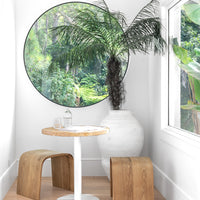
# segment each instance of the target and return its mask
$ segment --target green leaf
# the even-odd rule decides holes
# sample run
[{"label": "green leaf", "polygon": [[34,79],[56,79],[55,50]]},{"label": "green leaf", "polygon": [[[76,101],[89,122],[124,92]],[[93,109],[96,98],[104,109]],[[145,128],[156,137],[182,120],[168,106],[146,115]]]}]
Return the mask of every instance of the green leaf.
[{"label": "green leaf", "polygon": [[194,48],[194,53],[195,51],[196,56],[200,56],[200,49],[198,48]]},{"label": "green leaf", "polygon": [[200,80],[194,79],[194,88],[195,94],[195,98],[199,103],[200,101]]},{"label": "green leaf", "polygon": [[196,79],[200,80],[200,64],[194,61],[192,62],[191,62],[187,64],[181,64],[179,65],[181,69],[182,69],[189,75],[195,78]]},{"label": "green leaf", "polygon": [[185,105],[181,105],[181,108],[184,110],[193,110],[200,111],[200,105],[198,104],[189,104]]},{"label": "green leaf", "polygon": [[189,18],[190,20],[199,25],[200,25],[200,4],[185,4],[183,7],[184,11],[185,9],[186,14]]},{"label": "green leaf", "polygon": [[182,63],[187,64],[188,64],[193,61],[191,57],[189,56],[188,55],[188,51],[185,49],[177,45],[173,45],[173,50],[176,56],[180,59]]},{"label": "green leaf", "polygon": [[[198,79],[195,82],[196,88],[198,88],[199,90],[198,83],[200,79],[200,64],[192,60],[192,58],[188,55],[188,51],[185,49],[177,45],[173,45],[173,50],[176,56],[180,59],[182,63],[179,65],[181,69],[183,69],[188,75],[194,77],[192,78]],[[200,50],[196,48],[196,51]]]},{"label": "green leaf", "polygon": [[190,87],[195,89],[194,90],[193,92],[194,92],[195,99],[199,102],[200,102],[200,80],[198,80],[190,76],[188,76],[190,84]]}]

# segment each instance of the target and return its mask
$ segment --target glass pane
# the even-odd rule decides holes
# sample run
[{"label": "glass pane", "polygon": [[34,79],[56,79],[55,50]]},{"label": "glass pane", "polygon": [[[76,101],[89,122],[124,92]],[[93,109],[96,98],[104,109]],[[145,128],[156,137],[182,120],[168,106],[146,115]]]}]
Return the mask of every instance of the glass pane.
[{"label": "glass pane", "polygon": [[169,55],[169,125],[177,128],[186,130],[191,132],[200,134],[200,67],[200,22],[198,21],[200,14],[200,4],[193,1],[180,1],[179,3],[169,10],[169,34],[170,38]]},{"label": "glass pane", "polygon": [[[27,73],[34,87],[45,97],[49,100],[60,105],[71,107],[80,107],[92,105],[101,101],[108,96],[108,91],[106,83],[107,67],[108,54],[101,52],[103,48],[99,45],[93,42],[87,49],[82,48],[77,48],[77,44],[79,44],[79,38],[85,37],[85,41],[89,40],[87,36],[92,33],[92,26],[102,25],[101,30],[107,39],[114,41],[119,34],[123,33],[123,31],[117,20],[113,18],[110,21],[113,27],[105,27],[105,20],[107,20],[106,11],[91,4],[83,3],[66,3],[55,7],[42,14],[34,23],[27,36],[24,47],[24,60]],[[58,35],[55,28],[62,26],[66,28],[65,30],[70,30],[70,26],[75,18],[75,17],[83,11],[88,13],[88,18],[81,21],[80,27],[85,35],[80,33],[80,37],[72,39],[69,39],[69,34]],[[122,68],[122,73],[124,77],[126,71],[128,62],[128,52],[127,52],[119,56]],[[77,64],[77,61],[70,65],[68,61],[72,58],[68,54],[69,51],[75,51],[72,55],[76,55],[74,60],[84,59],[84,64]],[[88,23],[89,16],[93,19],[93,24]],[[85,53],[85,57],[79,57],[84,51]],[[91,56],[93,52],[97,52],[96,56]],[[95,19],[98,23],[95,24]]]}]

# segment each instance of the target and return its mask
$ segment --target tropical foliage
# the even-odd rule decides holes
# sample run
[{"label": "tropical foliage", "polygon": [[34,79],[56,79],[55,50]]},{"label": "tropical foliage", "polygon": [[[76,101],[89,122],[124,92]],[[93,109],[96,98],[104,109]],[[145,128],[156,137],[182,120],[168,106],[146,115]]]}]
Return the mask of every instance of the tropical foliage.
[{"label": "tropical foliage", "polygon": [[[198,116],[200,109],[200,31],[199,27],[200,23],[199,19],[200,11],[200,5],[195,3],[187,3],[183,5],[181,16],[181,45],[180,47],[175,39],[174,41],[173,50],[176,55],[181,61],[179,65],[182,70],[182,76],[181,101],[182,105],[181,108],[183,109],[181,114],[182,128],[190,131],[195,132],[200,134],[200,121]],[[182,83],[186,81],[188,84]],[[189,118],[189,125],[187,122]],[[189,110],[191,112],[185,112]]]},{"label": "tropical foliage", "polygon": [[[98,13],[103,12],[103,10],[93,5],[84,3],[66,3],[53,8],[45,13],[39,18],[36,21],[31,28],[26,39],[24,51],[24,59],[27,73],[31,81],[37,90],[44,96],[55,103],[66,106],[75,107],[87,106],[99,102],[108,96],[108,89],[106,83],[107,68],[106,64],[107,60],[107,56],[100,58],[85,58],[84,65],[80,63],[74,63],[70,65],[66,58],[62,55],[69,49],[75,51],[76,47],[76,44],[65,39],[61,40],[55,34],[52,30],[53,27],[69,24],[72,19],[77,15],[77,12],[85,9]],[[122,65],[122,75],[124,75],[127,67],[128,52],[121,57]],[[78,59],[77,50],[74,54]],[[123,31],[118,29],[120,33]],[[102,19],[102,16],[98,17]]]},{"label": "tropical foliage", "polygon": [[81,65],[86,66],[89,59],[90,60],[102,60],[106,59],[107,70],[106,83],[108,87],[109,96],[113,109],[119,109],[124,98],[124,92],[122,66],[124,54],[125,56],[130,49],[134,53],[138,52],[147,53],[152,50],[156,53],[162,53],[165,46],[165,42],[160,33],[161,27],[160,21],[157,12],[158,1],[153,0],[148,4],[139,12],[130,25],[127,24],[124,15],[119,12],[111,12],[104,0],[99,1],[99,5],[102,9],[98,13],[94,10],[86,8],[76,10],[77,15],[66,25],[53,28],[53,32],[60,38],[59,42],[69,44],[74,47],[65,49],[56,61],[60,60],[60,57],[65,58],[70,67]]},{"label": "tropical foliage", "polygon": [[157,53],[163,53],[165,46],[165,42],[160,33],[161,27],[160,20],[157,14],[158,0],[153,0],[143,8],[139,12],[130,25],[127,24],[124,15],[119,12],[111,12],[104,0],[100,0],[97,7],[93,5],[84,3],[71,3],[63,4],[52,9],[45,13],[35,22],[28,35],[25,45],[25,61],[26,69],[31,81],[38,91],[50,100],[56,103],[67,106],[84,106],[93,104],[100,101],[109,95],[113,109],[120,109],[124,96],[123,78],[126,70],[129,51],[130,50],[134,53],[138,52],[147,53],[150,51]]}]

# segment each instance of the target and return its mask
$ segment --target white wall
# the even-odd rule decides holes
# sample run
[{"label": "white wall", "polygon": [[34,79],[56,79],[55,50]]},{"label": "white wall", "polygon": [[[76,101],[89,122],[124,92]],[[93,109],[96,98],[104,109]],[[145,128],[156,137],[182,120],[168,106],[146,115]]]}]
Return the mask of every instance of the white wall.
[{"label": "white wall", "polygon": [[[155,185],[162,193],[166,198],[168,200],[196,200],[200,199],[200,181],[199,183],[200,175],[200,169],[199,171],[200,163],[200,137],[191,135],[167,126],[168,122],[167,116],[168,114],[167,87],[168,89],[167,76],[168,74],[167,55],[163,57],[161,64],[159,57],[150,56],[149,59],[149,81],[149,127],[150,131],[149,138],[149,152],[154,164]],[[164,33],[167,37],[167,11],[165,8],[173,1],[163,0],[162,3],[162,22],[165,27]]]},{"label": "white wall", "polygon": [[[161,130],[161,70],[163,66],[161,66],[159,57],[151,57],[148,59],[142,55],[135,56],[131,55],[129,67],[125,80],[127,93],[124,108],[130,109],[139,120],[144,128],[145,132],[145,146],[142,154],[151,156],[154,166],[155,184],[168,200],[180,200],[189,199],[196,200],[200,199],[199,190],[200,192],[200,173],[199,169],[200,163],[199,155],[200,151],[200,147],[199,142],[192,139],[184,138],[176,134]],[[34,0],[16,0],[16,31],[17,75],[16,98],[16,139],[17,145],[16,150],[18,158],[25,151],[32,149],[45,148],[57,150],[65,152],[73,152],[73,138],[56,138],[45,136],[41,134],[41,129],[51,125],[54,117],[63,113],[65,109],[64,107],[54,104],[41,96],[33,87],[26,74],[23,61],[23,47],[26,35],[29,29],[36,18],[46,10],[55,5],[65,1],[57,0]],[[0,51],[1,59],[0,88],[1,93],[0,104],[1,108],[0,117],[1,124],[0,143],[0,155],[1,159],[0,168],[0,200],[4,196],[12,181],[12,174],[16,175],[15,158],[15,135],[13,119],[14,113],[15,58],[14,45],[14,25],[11,0],[4,0],[0,2],[0,25],[5,28],[0,33]],[[95,137],[82,139],[84,164],[83,173],[86,175],[104,175],[100,163],[100,156]],[[106,100],[91,107],[71,109],[73,114],[73,122],[76,124],[98,124],[108,111],[110,103]],[[119,10],[125,13],[130,21],[141,7],[147,3],[147,1],[117,0],[118,1],[107,0],[109,6],[115,10]]]},{"label": "white wall", "polygon": [[[25,39],[30,27],[37,18],[39,16],[48,9],[60,3],[67,2],[62,0],[33,0],[16,0],[16,18],[17,66],[16,111],[16,122],[17,156],[18,157],[25,151],[33,149],[44,148],[73,153],[73,138],[63,138],[46,136],[41,134],[41,129],[52,125],[53,120],[55,117],[63,114],[65,107],[57,105],[49,101],[39,94],[28,79],[23,62],[23,48]],[[136,56],[131,56],[130,60],[129,69],[126,77],[127,101],[124,106],[124,108],[132,110],[135,116],[138,118],[145,130],[146,135],[148,135],[148,118],[147,105],[148,99],[147,86],[148,82],[147,65],[147,58],[140,55]],[[100,164],[100,153],[97,144],[96,137],[89,137],[87,138],[82,138],[82,150],[83,158],[85,161],[83,165],[83,175],[105,175]],[[84,108],[72,108],[73,122],[75,124],[99,124],[109,110],[109,105],[108,100],[104,100],[104,101],[92,106]],[[107,0],[108,6],[114,10],[119,10],[125,13],[129,21],[137,14],[137,12],[149,1],[145,0],[141,1],[125,0],[124,1],[118,0],[115,1]],[[143,154],[147,155],[147,144],[144,149]],[[89,3],[93,1],[85,1]]]},{"label": "white wall", "polygon": [[[172,135],[161,130],[161,68],[162,68],[159,57],[150,57],[149,61],[144,55],[131,56],[128,71],[125,80],[127,95],[127,100],[123,108],[130,109],[139,120],[144,128],[145,132],[145,146],[142,154],[151,156],[154,166],[155,183],[167,200],[178,200],[191,199],[196,200],[200,199],[199,193],[200,189],[200,176],[199,143],[180,137]],[[24,151],[37,148],[45,148],[57,150],[65,152],[73,152],[73,142],[72,138],[56,138],[45,136],[41,134],[41,129],[51,125],[54,117],[63,113],[65,109],[64,107],[54,104],[43,97],[34,89],[26,74],[23,61],[23,47],[26,35],[32,24],[38,16],[51,7],[59,3],[66,2],[61,0],[16,0],[16,21],[17,61],[16,116],[17,154],[18,158]],[[83,169],[85,175],[91,174],[100,175],[104,174],[100,165],[100,156],[95,137],[82,139],[83,155],[85,165]],[[73,114],[73,122],[76,124],[98,124],[106,114],[109,108],[108,100],[104,101],[91,107],[71,109]],[[139,1],[133,0],[114,0],[107,0],[108,5],[114,10],[119,10],[125,13],[130,21],[136,14],[142,6],[149,2],[146,0]]]},{"label": "white wall", "polygon": [[[168,84],[166,81],[168,75],[167,70],[167,57],[164,57],[162,64],[159,57],[150,56],[149,59],[149,79],[149,86],[148,90],[149,94],[149,128],[150,132],[149,137],[149,153],[154,165],[154,182],[156,186],[162,193],[167,200],[196,200],[200,199],[200,169],[199,171],[200,163],[200,137],[191,135],[188,133],[183,133],[180,131],[167,126],[167,106],[168,108],[167,91]],[[163,12],[163,20],[166,20],[166,16]],[[163,21],[165,25],[165,31],[167,31],[167,24]],[[162,0],[167,4],[170,2],[167,0]]]},{"label": "white wall", "polygon": [[15,125],[14,121],[15,107],[15,37],[14,14],[14,6],[12,0],[0,0],[0,22],[1,26],[0,37],[0,94],[0,124],[1,128],[0,137],[0,159],[1,157],[0,166],[0,199],[3,199],[4,196],[13,182],[16,177],[15,146],[16,148],[15,141]]}]

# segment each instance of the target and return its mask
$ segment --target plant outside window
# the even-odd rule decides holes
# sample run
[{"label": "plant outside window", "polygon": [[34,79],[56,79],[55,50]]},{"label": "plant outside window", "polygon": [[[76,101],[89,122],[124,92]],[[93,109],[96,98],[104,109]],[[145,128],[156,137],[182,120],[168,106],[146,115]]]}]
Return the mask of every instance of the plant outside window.
[{"label": "plant outside window", "polygon": [[173,50],[175,54],[179,59],[180,61],[179,65],[181,69],[181,102],[181,123],[180,128],[193,132],[200,134],[200,4],[193,1],[187,1],[181,8],[181,20],[180,45],[175,37],[173,40]]}]

